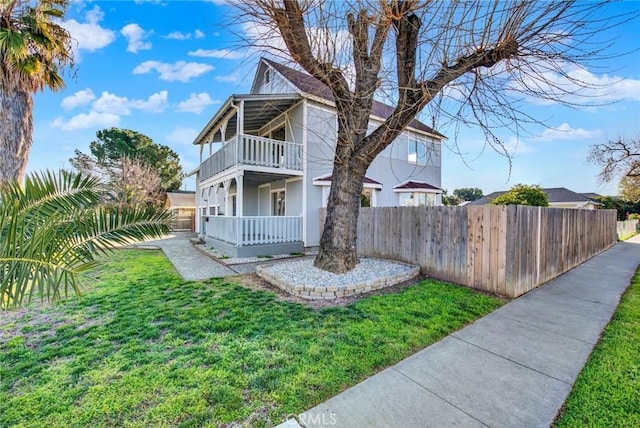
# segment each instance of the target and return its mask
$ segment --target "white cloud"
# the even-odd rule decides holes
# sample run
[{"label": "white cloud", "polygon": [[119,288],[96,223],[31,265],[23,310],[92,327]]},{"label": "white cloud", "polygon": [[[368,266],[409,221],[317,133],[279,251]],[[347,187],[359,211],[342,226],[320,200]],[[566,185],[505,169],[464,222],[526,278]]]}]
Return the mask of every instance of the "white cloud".
[{"label": "white cloud", "polygon": [[166,36],[164,36],[165,39],[182,40],[188,40],[192,38],[192,37],[196,39],[200,39],[205,37],[205,35],[201,30],[197,29],[192,33],[183,33],[179,31],[175,31],[170,33]]},{"label": "white cloud", "polygon": [[96,97],[92,90],[88,88],[78,91],[71,95],[64,98],[60,106],[66,111],[72,110],[74,108],[87,105],[96,98]]},{"label": "white cloud", "polygon": [[147,100],[135,99],[130,100],[126,97],[120,97],[114,94],[107,92],[103,92],[99,98],[92,104],[92,110],[101,113],[110,113],[120,115],[127,115],[131,114],[131,110],[135,109],[151,113],[160,113],[166,108],[168,100],[168,92],[164,90],[150,96]]},{"label": "white cloud", "polygon": [[[81,129],[105,127],[115,126],[119,124],[122,116],[127,116],[131,114],[133,110],[138,110],[150,113],[160,113],[166,109],[168,102],[168,92],[165,90],[150,95],[147,99],[130,99],[126,97],[121,97],[109,92],[102,92],[101,96],[94,101],[89,112],[76,115],[67,121],[62,118],[58,118],[53,122],[53,126],[66,131],[72,131]],[[90,97],[76,97],[79,99],[86,100]],[[89,104],[86,101],[83,105]],[[69,102],[73,105],[73,100]],[[94,97],[93,92],[89,90]]]},{"label": "white cloud", "polygon": [[142,50],[148,50],[152,48],[151,42],[147,42],[143,41],[152,33],[144,30],[136,23],[132,23],[125,26],[121,29],[121,34],[126,37],[128,41],[127,52],[137,53]]},{"label": "white cloud", "polygon": [[137,66],[133,71],[133,74],[145,74],[155,70],[159,73],[161,80],[170,81],[176,81],[187,82],[193,78],[198,77],[214,69],[214,67],[207,64],[191,62],[179,61],[173,64],[165,63],[157,61],[145,61]]},{"label": "white cloud", "polygon": [[120,97],[114,94],[107,92],[102,92],[101,96],[93,103],[92,110],[99,113],[109,113],[119,115],[129,115],[131,111],[130,108],[130,101],[125,97]]},{"label": "white cloud", "polygon": [[562,124],[554,128],[545,129],[540,136],[534,140],[544,142],[550,141],[569,140],[588,140],[602,136],[602,131],[597,129],[592,131],[581,128],[573,128],[567,123],[562,123]]},{"label": "white cloud", "polygon": [[214,3],[216,5],[220,5],[218,6],[225,5],[229,4],[229,0],[203,0],[206,2]]},{"label": "white cloud", "polygon": [[79,114],[73,117],[68,121],[65,122],[62,118],[57,118],[52,125],[66,131],[71,131],[92,128],[104,128],[116,126],[120,123],[120,116],[110,113],[101,113],[94,111],[90,111],[92,112]]},{"label": "white cloud", "polygon": [[183,112],[190,112],[200,114],[206,107],[210,105],[219,103],[219,101],[211,99],[208,93],[204,92],[197,94],[192,92],[187,100],[183,101],[178,104],[178,111]]},{"label": "white cloud", "polygon": [[150,113],[160,113],[166,109],[168,101],[168,91],[164,90],[157,93],[153,94],[146,100],[133,100],[131,104],[133,108],[134,108]]},{"label": "white cloud", "polygon": [[189,127],[177,126],[171,133],[166,136],[167,142],[178,145],[188,145],[193,143],[198,134],[197,130]]},{"label": "white cloud", "polygon": [[214,79],[219,82],[232,83],[236,83],[240,81],[240,73],[237,71],[231,74],[215,76]]},{"label": "white cloud", "polygon": [[187,52],[189,56],[202,57],[216,58],[231,59],[239,59],[244,58],[245,54],[241,52],[229,50],[230,49],[213,49],[209,50],[201,49],[197,49],[199,50]]},{"label": "white cloud", "polygon": [[527,91],[526,87],[532,88],[537,92],[546,94],[547,98],[541,99],[530,95],[530,101],[536,104],[543,105],[558,104],[554,99],[560,99],[564,102],[581,106],[594,106],[621,101],[640,101],[640,80],[605,74],[599,75],[593,73],[586,69],[568,64],[564,70],[565,75],[551,71],[542,71],[533,73],[523,78],[523,82],[518,82],[513,85],[513,89],[520,91]]},{"label": "white cloud", "polygon": [[191,34],[190,33],[186,33],[186,34],[179,31],[169,33],[165,38],[167,39],[182,40],[186,40],[191,38]]},{"label": "white cloud", "polygon": [[99,25],[99,22],[103,20],[104,15],[99,6],[96,5],[85,14],[85,22],[79,22],[73,19],[65,21],[61,24],[70,34],[74,41],[74,50],[76,53],[82,50],[92,52],[107,46],[114,41],[116,36],[114,32]]}]

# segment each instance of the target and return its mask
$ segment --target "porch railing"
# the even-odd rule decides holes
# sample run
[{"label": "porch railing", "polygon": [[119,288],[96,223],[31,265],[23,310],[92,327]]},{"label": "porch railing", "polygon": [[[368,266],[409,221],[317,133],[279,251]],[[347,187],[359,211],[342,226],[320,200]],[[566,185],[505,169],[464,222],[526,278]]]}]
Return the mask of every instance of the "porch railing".
[{"label": "porch railing", "polygon": [[219,240],[238,247],[244,246],[302,241],[302,216],[245,216],[241,217],[221,216],[205,216],[203,219],[206,235],[211,238]]},{"label": "porch railing", "polygon": [[293,170],[302,170],[302,148],[301,144],[242,134],[226,142],[221,149],[214,153],[200,165],[200,181],[205,180],[237,164],[276,168],[283,168]]}]

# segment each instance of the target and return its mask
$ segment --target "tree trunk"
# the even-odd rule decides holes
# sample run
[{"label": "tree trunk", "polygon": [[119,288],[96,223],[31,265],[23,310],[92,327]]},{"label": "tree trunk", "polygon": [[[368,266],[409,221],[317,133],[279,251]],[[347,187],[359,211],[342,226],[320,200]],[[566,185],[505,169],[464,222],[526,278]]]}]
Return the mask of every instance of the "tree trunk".
[{"label": "tree trunk", "polygon": [[31,93],[19,89],[15,91],[0,89],[0,183],[16,179],[22,181],[24,176],[29,153],[32,144],[33,122],[33,102]]},{"label": "tree trunk", "polygon": [[363,179],[366,172],[366,167],[352,162],[341,164],[335,161],[333,172],[330,192],[327,207],[325,225],[320,242],[320,248],[314,264],[318,268],[338,274],[347,272],[355,267],[358,262],[356,249],[357,237],[357,223],[361,200],[361,196],[363,185]]}]

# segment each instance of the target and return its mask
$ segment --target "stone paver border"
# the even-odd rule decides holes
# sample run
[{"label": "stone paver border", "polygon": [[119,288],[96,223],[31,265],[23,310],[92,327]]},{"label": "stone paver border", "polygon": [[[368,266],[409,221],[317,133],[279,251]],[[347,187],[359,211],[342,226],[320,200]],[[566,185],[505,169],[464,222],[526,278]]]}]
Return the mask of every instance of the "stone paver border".
[{"label": "stone paver border", "polygon": [[257,266],[256,271],[257,275],[277,287],[295,296],[309,300],[328,300],[356,295],[380,289],[398,284],[412,279],[418,276],[420,272],[420,267],[402,262],[392,261],[395,263],[409,267],[411,269],[396,275],[393,275],[341,285],[330,285],[304,284],[296,283],[280,275],[274,274],[267,269],[273,264]]}]

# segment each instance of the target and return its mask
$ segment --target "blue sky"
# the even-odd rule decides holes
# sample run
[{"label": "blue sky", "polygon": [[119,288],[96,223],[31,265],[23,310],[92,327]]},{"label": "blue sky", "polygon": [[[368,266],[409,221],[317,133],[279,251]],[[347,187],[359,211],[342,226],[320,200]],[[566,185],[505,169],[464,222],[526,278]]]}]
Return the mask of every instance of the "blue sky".
[{"label": "blue sky", "polygon": [[[45,91],[34,96],[34,142],[27,170],[67,167],[75,148],[86,152],[97,131],[112,126],[132,129],[150,136],[157,143],[168,145],[180,154],[184,169],[188,171],[197,166],[199,151],[190,143],[229,95],[248,92],[259,55],[241,47],[236,34],[241,28],[229,24],[233,19],[233,10],[218,0],[202,1],[181,1],[77,1],[70,7],[64,24],[77,41],[76,52],[77,68],[75,76],[68,76],[66,89],[56,93]],[[514,150],[511,174],[507,160],[489,149],[483,151],[484,139],[478,130],[463,129],[457,138],[464,160],[445,147],[443,151],[442,183],[444,188],[479,187],[486,193],[507,188],[517,183],[538,184],[544,187],[565,187],[582,192],[617,193],[616,184],[603,185],[597,181],[598,168],[587,162],[589,145],[619,136],[634,137],[640,134],[640,51],[602,63],[604,70],[589,70],[580,77],[594,83],[611,82],[600,101],[614,104],[573,109],[554,104],[529,104],[526,111],[555,129],[532,129],[535,136],[518,140],[512,135],[501,135]],[[616,52],[627,52],[640,48],[637,21],[618,27],[602,37],[614,39]],[[617,4],[614,12],[626,12],[640,9],[640,1]],[[453,129],[438,128],[444,135],[453,135]],[[196,186],[191,178],[184,182],[190,190]]]}]

